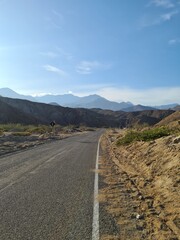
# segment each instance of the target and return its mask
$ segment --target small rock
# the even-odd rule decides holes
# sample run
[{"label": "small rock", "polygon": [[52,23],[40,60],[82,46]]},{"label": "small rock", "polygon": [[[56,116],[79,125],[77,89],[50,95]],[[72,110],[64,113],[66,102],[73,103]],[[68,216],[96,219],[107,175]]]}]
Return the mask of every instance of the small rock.
[{"label": "small rock", "polygon": [[138,220],[140,219],[144,219],[144,215],[142,214],[140,214],[136,212],[132,213],[131,216],[132,219],[135,218]]},{"label": "small rock", "polygon": [[144,219],[144,215],[142,214],[137,214],[136,217],[136,219]]},{"label": "small rock", "polygon": [[143,196],[141,195],[138,197],[141,201],[143,198]]},{"label": "small rock", "polygon": [[133,212],[131,215],[131,219],[135,219],[138,214],[136,213],[138,212]]},{"label": "small rock", "polygon": [[175,138],[173,142],[175,144],[176,144],[180,143],[180,135],[179,137]]}]

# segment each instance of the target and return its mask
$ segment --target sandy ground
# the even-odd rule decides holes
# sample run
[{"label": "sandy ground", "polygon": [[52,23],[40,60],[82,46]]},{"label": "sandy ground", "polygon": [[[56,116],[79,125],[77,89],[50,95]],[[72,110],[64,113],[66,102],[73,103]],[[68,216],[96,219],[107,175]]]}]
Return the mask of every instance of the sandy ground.
[{"label": "sandy ground", "polygon": [[16,151],[23,150],[28,148],[33,147],[52,141],[59,140],[75,135],[84,133],[87,131],[81,131],[83,132],[78,131],[80,132],[62,133],[53,133],[37,134],[33,134],[29,136],[15,136],[13,133],[9,132],[6,133],[6,132],[2,135],[0,137],[0,156],[3,155],[11,153]]},{"label": "sandy ground", "polygon": [[180,137],[174,136],[165,137],[149,142],[138,142],[125,146],[116,146],[116,140],[122,132],[114,132],[112,131],[105,134],[101,143],[103,153],[100,162],[100,173],[103,177],[107,186],[100,190],[99,199],[100,203],[106,203],[106,209],[114,218],[119,229],[119,234],[114,236],[102,236],[101,240],[139,240],[143,239],[150,240],[180,240],[180,198],[179,194],[180,172]]}]

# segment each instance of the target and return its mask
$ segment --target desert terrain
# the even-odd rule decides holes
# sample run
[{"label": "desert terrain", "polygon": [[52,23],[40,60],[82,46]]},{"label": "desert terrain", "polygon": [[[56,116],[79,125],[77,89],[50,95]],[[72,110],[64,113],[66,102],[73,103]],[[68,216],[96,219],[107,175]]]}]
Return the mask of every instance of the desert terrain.
[{"label": "desert terrain", "polygon": [[180,114],[178,111],[173,118],[164,120],[155,127],[156,129],[165,125],[171,130],[168,136],[158,137],[154,140],[146,141],[142,141],[135,140],[130,143],[123,143],[122,140],[129,130],[115,130],[107,131],[102,138],[101,142],[102,152],[102,156],[100,160],[100,173],[106,185],[100,189],[99,198],[100,204],[105,204],[106,211],[114,217],[119,233],[112,235],[106,235],[102,236],[101,240],[139,240],[143,239],[152,240],[180,240],[180,198],[179,194],[180,172],[180,126],[179,122]]},{"label": "desert terrain", "polygon": [[[180,240],[180,204],[179,200],[180,166],[180,112],[178,111],[164,119],[154,126],[150,127],[141,125],[131,129],[108,129],[101,138],[101,152],[99,162],[99,173],[104,183],[100,189],[98,198],[100,205],[104,206],[106,211],[114,220],[117,231],[110,235],[104,234],[99,238],[102,240],[139,240],[143,239],[152,240]],[[94,130],[94,128],[83,127],[77,128],[73,126],[65,127],[58,126],[54,127],[40,125],[36,127],[31,125],[12,124],[6,125],[1,125],[0,132],[0,156],[33,147],[51,141],[59,140],[74,135]]]},{"label": "desert terrain", "polygon": [[0,156],[14,152],[19,151],[38,146],[38,145],[53,141],[59,140],[75,135],[84,133],[88,131],[93,131],[93,128],[81,127],[76,127],[72,126],[66,127],[62,127],[58,125],[53,128],[50,126],[41,125],[37,126],[32,125],[10,124],[3,124],[5,125],[0,125]]}]

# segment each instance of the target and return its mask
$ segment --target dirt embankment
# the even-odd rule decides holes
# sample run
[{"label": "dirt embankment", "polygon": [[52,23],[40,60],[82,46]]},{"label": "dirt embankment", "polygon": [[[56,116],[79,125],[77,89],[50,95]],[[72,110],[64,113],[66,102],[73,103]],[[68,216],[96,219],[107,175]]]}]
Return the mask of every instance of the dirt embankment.
[{"label": "dirt embankment", "polygon": [[100,163],[100,173],[103,177],[107,187],[100,190],[99,199],[100,203],[106,203],[106,209],[115,219],[119,230],[119,234],[115,236],[102,236],[101,240],[139,240],[143,239],[150,240],[180,240],[180,198],[179,194],[180,172],[180,137],[172,136],[163,137],[150,142],[135,142],[125,146],[117,146],[116,141],[122,132],[111,132],[106,133],[102,139],[102,157]]}]

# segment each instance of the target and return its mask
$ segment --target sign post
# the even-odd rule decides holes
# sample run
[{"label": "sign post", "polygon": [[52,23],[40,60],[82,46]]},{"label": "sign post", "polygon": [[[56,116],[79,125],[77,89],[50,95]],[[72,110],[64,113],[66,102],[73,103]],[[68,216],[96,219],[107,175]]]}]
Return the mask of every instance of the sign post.
[{"label": "sign post", "polygon": [[53,130],[56,123],[54,122],[56,121],[52,121],[50,124],[52,128],[52,133],[54,133],[54,130]]}]

